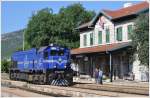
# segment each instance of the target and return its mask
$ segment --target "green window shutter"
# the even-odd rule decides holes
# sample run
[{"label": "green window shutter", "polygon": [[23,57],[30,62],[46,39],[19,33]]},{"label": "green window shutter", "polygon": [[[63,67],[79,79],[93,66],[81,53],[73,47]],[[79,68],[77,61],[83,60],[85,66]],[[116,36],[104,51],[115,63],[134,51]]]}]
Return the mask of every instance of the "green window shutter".
[{"label": "green window shutter", "polygon": [[128,39],[131,39],[131,35],[133,27],[132,29],[132,25],[128,25],[127,29],[128,27]]},{"label": "green window shutter", "polygon": [[117,39],[118,41],[122,41],[122,27],[118,27],[120,28],[117,28]]},{"label": "green window shutter", "polygon": [[99,31],[98,34],[98,44],[102,44],[102,31]]},{"label": "green window shutter", "polygon": [[93,33],[90,33],[90,45],[93,45]]},{"label": "green window shutter", "polygon": [[109,43],[110,41],[110,33],[109,29],[106,29],[106,43]]},{"label": "green window shutter", "polygon": [[88,45],[87,44],[87,35],[84,35],[84,46]]}]

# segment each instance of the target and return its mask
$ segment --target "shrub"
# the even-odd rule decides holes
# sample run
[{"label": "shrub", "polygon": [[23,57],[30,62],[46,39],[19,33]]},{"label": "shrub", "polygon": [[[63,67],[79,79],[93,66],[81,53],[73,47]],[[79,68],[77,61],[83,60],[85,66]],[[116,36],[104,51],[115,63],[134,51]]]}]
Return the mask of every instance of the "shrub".
[{"label": "shrub", "polygon": [[11,62],[6,60],[2,60],[1,63],[1,71],[4,72],[8,73],[9,71],[9,67],[11,63]]}]

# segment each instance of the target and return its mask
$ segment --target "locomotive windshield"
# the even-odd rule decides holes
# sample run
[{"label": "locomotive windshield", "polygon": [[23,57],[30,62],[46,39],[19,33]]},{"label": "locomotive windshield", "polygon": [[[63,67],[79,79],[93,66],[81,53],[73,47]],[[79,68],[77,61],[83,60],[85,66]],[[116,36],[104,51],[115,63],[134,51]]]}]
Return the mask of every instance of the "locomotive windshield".
[{"label": "locomotive windshield", "polygon": [[57,51],[55,50],[51,50],[50,53],[51,56],[56,56],[57,55]]},{"label": "locomotive windshield", "polygon": [[59,50],[58,53],[59,56],[63,56],[64,55],[64,51],[63,50]]},{"label": "locomotive windshield", "polygon": [[63,56],[64,55],[64,51],[62,50],[51,50],[50,53],[51,56]]}]

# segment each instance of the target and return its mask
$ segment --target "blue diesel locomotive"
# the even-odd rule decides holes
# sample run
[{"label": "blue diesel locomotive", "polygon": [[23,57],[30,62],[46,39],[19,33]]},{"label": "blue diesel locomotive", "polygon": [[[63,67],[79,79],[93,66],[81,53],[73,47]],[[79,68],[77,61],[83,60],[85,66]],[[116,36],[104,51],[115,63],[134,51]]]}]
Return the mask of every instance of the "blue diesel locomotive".
[{"label": "blue diesel locomotive", "polygon": [[39,49],[32,48],[32,49],[25,51],[20,51],[13,53],[12,57],[11,58],[12,63],[10,69],[10,79],[15,80],[21,80],[30,82],[35,83],[43,84],[60,85],[71,85],[73,82],[73,70],[71,69],[70,54],[70,50],[67,48],[61,46],[55,45],[51,45],[43,47],[42,47]]}]

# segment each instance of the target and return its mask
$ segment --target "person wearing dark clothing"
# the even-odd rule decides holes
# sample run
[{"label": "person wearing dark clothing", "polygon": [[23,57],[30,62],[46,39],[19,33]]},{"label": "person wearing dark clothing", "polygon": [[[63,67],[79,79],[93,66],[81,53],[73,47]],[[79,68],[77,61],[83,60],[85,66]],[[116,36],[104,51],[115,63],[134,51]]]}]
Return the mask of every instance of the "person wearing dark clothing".
[{"label": "person wearing dark clothing", "polygon": [[114,70],[114,80],[116,80],[116,70]]},{"label": "person wearing dark clothing", "polygon": [[99,72],[97,68],[96,68],[94,73],[95,75],[95,81],[97,85],[99,82]]}]

